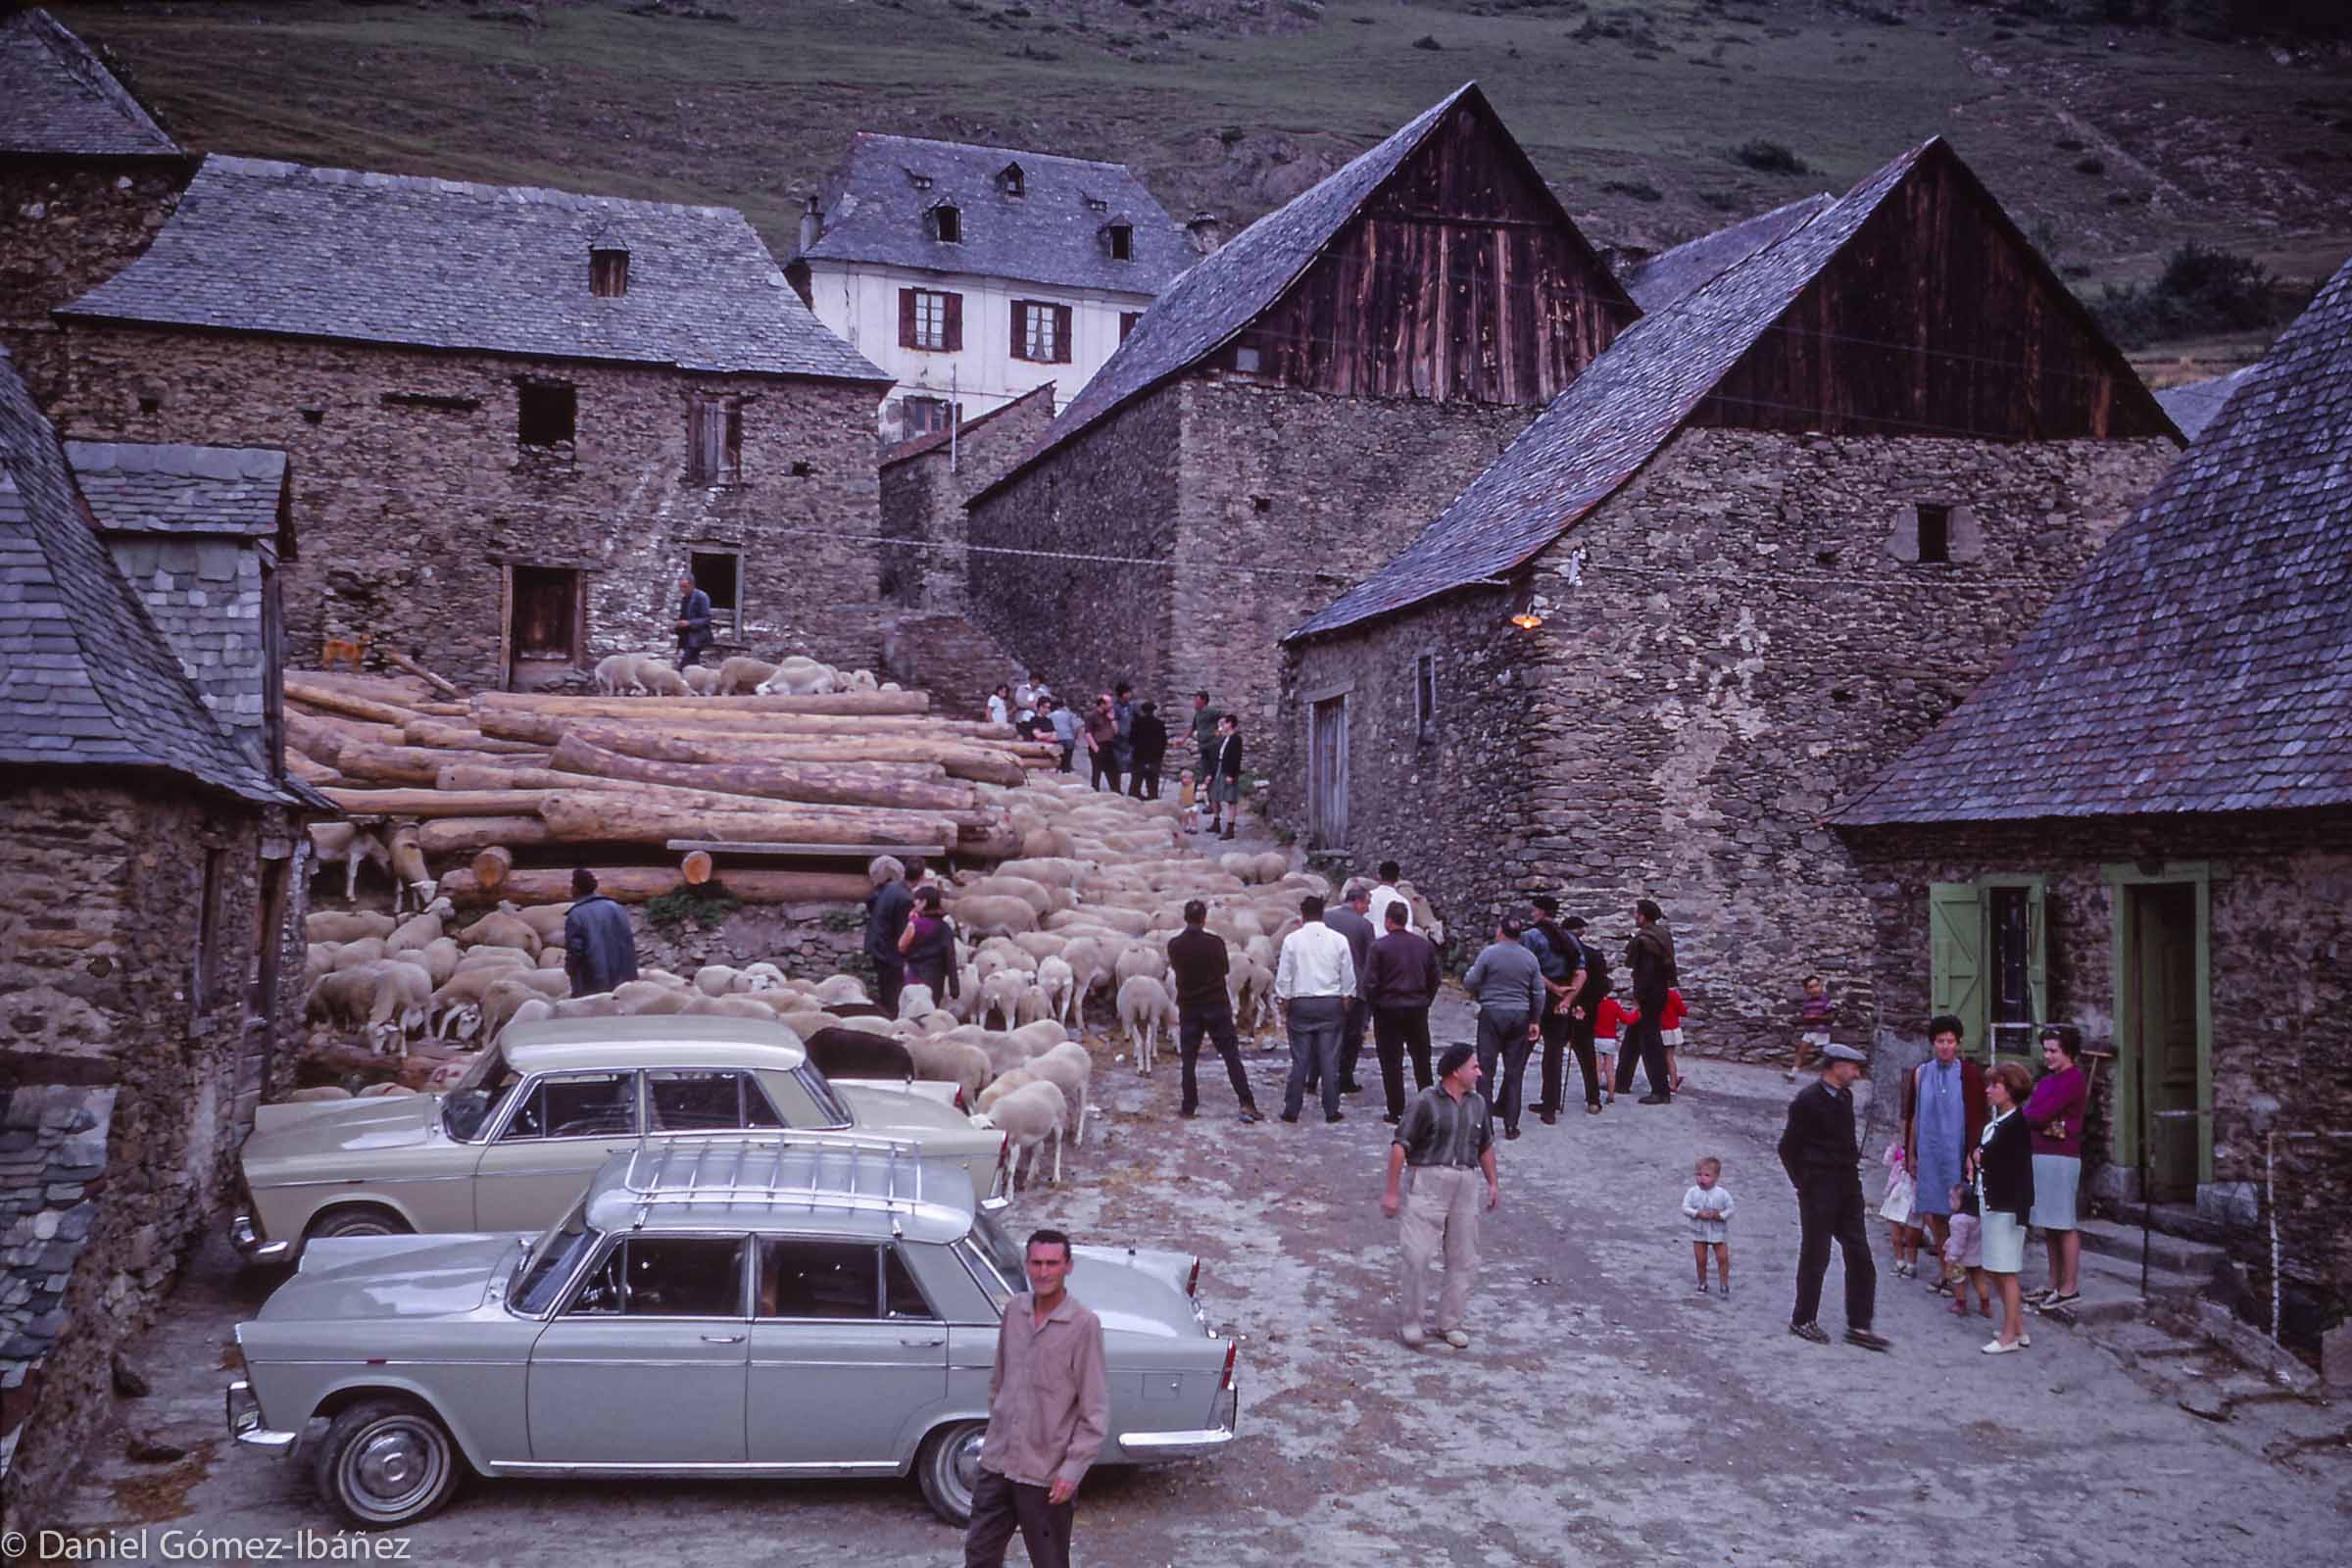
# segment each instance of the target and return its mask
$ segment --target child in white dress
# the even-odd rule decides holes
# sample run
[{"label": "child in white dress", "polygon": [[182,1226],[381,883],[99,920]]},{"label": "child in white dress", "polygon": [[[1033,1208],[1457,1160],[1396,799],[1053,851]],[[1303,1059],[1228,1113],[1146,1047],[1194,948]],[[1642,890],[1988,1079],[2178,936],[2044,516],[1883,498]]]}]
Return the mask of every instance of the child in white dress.
[{"label": "child in white dress", "polygon": [[1727,1221],[1735,1206],[1732,1195],[1720,1184],[1721,1160],[1710,1155],[1696,1162],[1695,1183],[1685,1195],[1683,1210],[1690,1223],[1697,1277],[1696,1294],[1708,1295],[1708,1251],[1713,1250],[1720,1294],[1728,1299],[1730,1292],[1730,1261]]}]

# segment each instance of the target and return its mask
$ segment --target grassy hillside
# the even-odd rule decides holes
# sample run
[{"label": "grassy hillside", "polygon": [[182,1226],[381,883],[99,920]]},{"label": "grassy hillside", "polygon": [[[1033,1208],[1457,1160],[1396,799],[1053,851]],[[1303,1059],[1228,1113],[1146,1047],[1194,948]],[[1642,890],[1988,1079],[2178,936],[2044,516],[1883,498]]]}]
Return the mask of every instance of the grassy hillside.
[{"label": "grassy hillside", "polygon": [[[1947,135],[2083,289],[2153,276],[2170,251],[2191,240],[2251,253],[2287,276],[2316,281],[2352,250],[2352,64],[2342,53],[2027,18],[2071,7],[2047,0],[1966,6],[1938,0],[297,0],[276,4],[54,5],[54,10],[116,56],[175,131],[197,147],[316,162],[739,205],[784,254],[804,192],[814,187],[859,127],[1126,160],[1180,217],[1205,208],[1240,223],[1280,203],[1463,80],[1477,78],[1596,242],[1657,248],[1813,189],[1840,190],[1910,142]],[[1732,149],[1759,140],[1787,149],[1802,172],[1750,168]],[[2260,335],[2173,346],[2230,361],[2260,341]]]}]

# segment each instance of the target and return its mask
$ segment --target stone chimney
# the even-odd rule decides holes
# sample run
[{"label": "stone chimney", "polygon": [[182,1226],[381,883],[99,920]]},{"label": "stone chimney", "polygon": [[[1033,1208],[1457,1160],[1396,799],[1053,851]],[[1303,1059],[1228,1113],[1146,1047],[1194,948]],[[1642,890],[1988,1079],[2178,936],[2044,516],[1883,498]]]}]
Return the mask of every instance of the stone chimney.
[{"label": "stone chimney", "polygon": [[820,238],[822,230],[819,198],[812,193],[805,199],[805,207],[799,222],[798,251],[802,254],[808,252]]},{"label": "stone chimney", "polygon": [[1202,211],[1195,214],[1185,225],[1190,242],[1197,253],[1204,257],[1219,248],[1223,239],[1223,226],[1221,218],[1214,213]]}]

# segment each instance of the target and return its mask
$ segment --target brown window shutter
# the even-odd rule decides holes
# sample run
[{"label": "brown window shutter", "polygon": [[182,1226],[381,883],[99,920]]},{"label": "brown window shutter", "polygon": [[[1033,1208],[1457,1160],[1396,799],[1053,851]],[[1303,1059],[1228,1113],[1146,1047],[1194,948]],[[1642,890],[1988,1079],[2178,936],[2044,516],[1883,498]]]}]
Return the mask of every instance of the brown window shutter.
[{"label": "brown window shutter", "polygon": [[721,473],[723,482],[737,484],[741,483],[742,471],[743,406],[739,400],[729,399],[725,408],[723,444],[724,458]]},{"label": "brown window shutter", "polygon": [[952,352],[962,350],[962,300],[960,294],[952,292],[945,295],[944,321],[945,348]]},{"label": "brown window shutter", "polygon": [[1056,305],[1052,308],[1054,312],[1054,363],[1070,363],[1072,356],[1071,340],[1072,322],[1072,307],[1065,305]]},{"label": "brown window shutter", "polygon": [[1015,359],[1027,359],[1026,326],[1027,306],[1024,302],[1016,300],[1010,303],[1010,320],[1011,356]]},{"label": "brown window shutter", "polygon": [[912,288],[902,288],[899,292],[899,345],[903,348],[912,348],[916,346],[916,324],[915,292]]}]

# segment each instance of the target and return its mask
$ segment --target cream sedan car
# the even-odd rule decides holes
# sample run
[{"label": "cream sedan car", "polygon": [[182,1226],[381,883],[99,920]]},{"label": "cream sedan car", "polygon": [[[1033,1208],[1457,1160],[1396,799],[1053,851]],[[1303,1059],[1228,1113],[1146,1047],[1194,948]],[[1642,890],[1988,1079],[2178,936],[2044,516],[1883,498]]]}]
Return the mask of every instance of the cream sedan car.
[{"label": "cream sedan car", "polygon": [[774,1129],[853,1132],[917,1142],[925,1160],[958,1164],[977,1193],[995,1192],[1008,1152],[1005,1135],[908,1086],[830,1081],[810,1061],[797,1035],[783,1025],[718,1017],[671,1016],[551,1020],[509,1030],[449,1093],[262,1106],[239,1157],[243,1201],[231,1238],[251,1262],[291,1261],[308,1241],[320,1237],[537,1230],[569,1207],[601,1164],[648,1140],[735,1136]]}]

